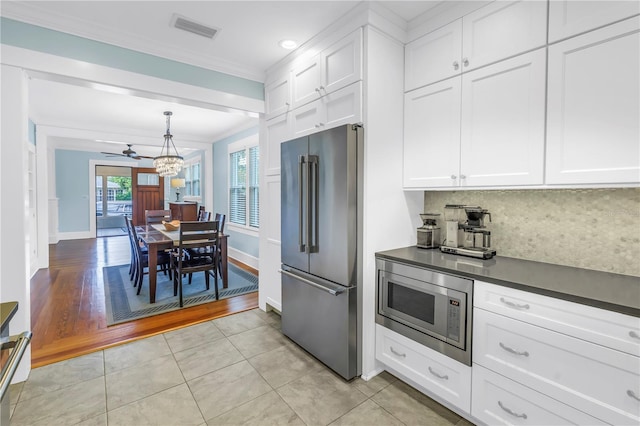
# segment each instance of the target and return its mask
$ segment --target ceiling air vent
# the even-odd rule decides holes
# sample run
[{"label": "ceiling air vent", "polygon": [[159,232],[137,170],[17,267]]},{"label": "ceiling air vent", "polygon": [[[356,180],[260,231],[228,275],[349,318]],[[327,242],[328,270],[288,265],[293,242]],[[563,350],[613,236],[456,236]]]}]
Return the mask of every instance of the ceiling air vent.
[{"label": "ceiling air vent", "polygon": [[173,15],[172,21],[172,25],[177,28],[186,31],[205,37],[212,39],[218,33],[219,29],[207,26],[193,21],[185,17],[175,14]]}]

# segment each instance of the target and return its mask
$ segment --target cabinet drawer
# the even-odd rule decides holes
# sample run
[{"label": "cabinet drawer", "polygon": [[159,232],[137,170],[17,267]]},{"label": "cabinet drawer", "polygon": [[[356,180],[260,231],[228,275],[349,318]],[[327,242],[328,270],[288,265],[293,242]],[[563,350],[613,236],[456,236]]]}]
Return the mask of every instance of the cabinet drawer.
[{"label": "cabinet drawer", "polygon": [[471,368],[426,347],[393,331],[376,324],[376,358],[391,369],[403,375],[436,396],[454,405],[467,413],[470,411],[471,387]]},{"label": "cabinet drawer", "polygon": [[487,424],[502,424],[533,425],[537,426],[548,425],[601,425],[606,423],[530,389],[478,365],[473,365],[472,391],[473,395],[471,413],[474,417]]},{"label": "cabinet drawer", "polygon": [[549,329],[631,354],[640,357],[640,318],[630,316],[593,307],[483,282],[474,281],[474,306]]},{"label": "cabinet drawer", "polygon": [[640,361],[637,357],[496,314],[479,309],[474,309],[474,339],[473,358],[474,362],[505,376],[555,399],[611,424],[639,424],[640,418]]}]

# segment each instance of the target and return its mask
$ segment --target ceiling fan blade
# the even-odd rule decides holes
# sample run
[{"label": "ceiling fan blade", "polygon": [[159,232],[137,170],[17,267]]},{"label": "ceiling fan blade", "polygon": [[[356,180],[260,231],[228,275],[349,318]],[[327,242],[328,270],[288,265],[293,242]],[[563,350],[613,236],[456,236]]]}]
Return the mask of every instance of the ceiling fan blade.
[{"label": "ceiling fan blade", "polygon": [[110,156],[124,156],[126,155],[115,153],[105,152],[101,152],[101,154],[104,154]]},{"label": "ceiling fan blade", "polygon": [[140,155],[138,155],[134,158],[139,159],[154,159],[155,157],[146,156]]}]

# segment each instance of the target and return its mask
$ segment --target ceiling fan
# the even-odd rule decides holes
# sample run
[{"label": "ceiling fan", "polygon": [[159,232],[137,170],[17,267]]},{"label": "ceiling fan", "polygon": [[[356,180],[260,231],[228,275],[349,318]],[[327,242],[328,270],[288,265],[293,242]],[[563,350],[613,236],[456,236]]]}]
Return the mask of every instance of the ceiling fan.
[{"label": "ceiling fan", "polygon": [[132,149],[132,144],[127,144],[127,149],[123,150],[121,154],[115,153],[105,152],[100,152],[109,156],[121,156],[131,158],[136,160],[143,159],[154,159],[154,157],[145,156],[139,155]]}]

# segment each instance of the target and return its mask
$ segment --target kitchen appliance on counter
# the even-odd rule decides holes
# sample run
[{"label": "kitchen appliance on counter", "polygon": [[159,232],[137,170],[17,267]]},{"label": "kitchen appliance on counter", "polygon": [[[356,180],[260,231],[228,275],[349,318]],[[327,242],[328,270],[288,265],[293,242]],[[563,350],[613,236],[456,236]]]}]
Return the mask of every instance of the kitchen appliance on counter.
[{"label": "kitchen appliance on counter", "polygon": [[281,144],[281,182],[282,332],[306,350],[347,380],[361,374],[361,325],[359,318],[362,302],[361,280],[362,258],[360,245],[362,240],[362,206],[363,136],[361,125],[345,125],[286,142]]},{"label": "kitchen appliance on counter", "polygon": [[491,248],[491,232],[485,228],[484,223],[485,216],[489,216],[489,221],[491,221],[491,215],[489,211],[478,206],[460,205],[445,205],[446,235],[444,243],[440,248],[442,252],[474,257],[484,259],[489,259],[497,254],[496,250]]},{"label": "kitchen appliance on counter", "polygon": [[440,229],[437,225],[436,221],[440,214],[428,213],[419,214],[423,222],[423,225],[417,229],[417,247],[430,249],[431,248],[436,248],[440,246]]},{"label": "kitchen appliance on counter", "polygon": [[471,366],[472,304],[473,280],[464,278],[377,257],[376,261],[377,279],[376,306],[376,323],[381,325],[467,365]]}]

